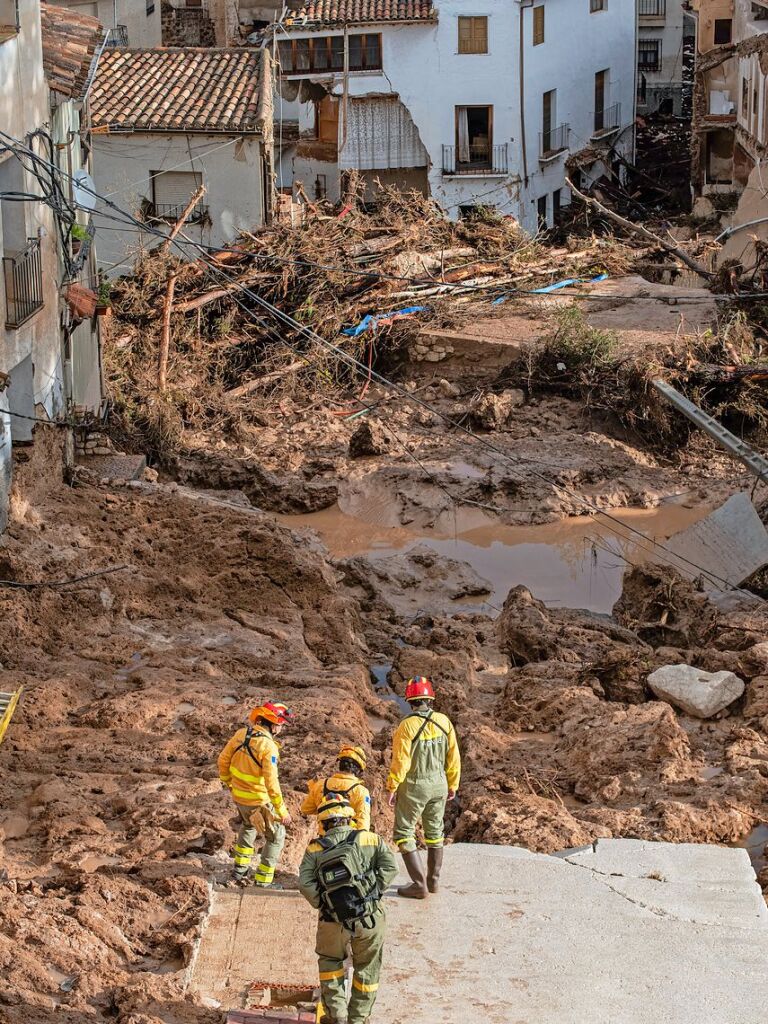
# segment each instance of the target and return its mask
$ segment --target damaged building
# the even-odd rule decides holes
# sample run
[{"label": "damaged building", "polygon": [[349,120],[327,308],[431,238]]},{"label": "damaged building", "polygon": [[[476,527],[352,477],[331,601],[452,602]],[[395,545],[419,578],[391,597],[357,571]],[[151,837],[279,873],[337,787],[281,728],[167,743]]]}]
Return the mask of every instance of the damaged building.
[{"label": "damaged building", "polygon": [[418,189],[434,198],[452,218],[484,205],[516,218],[528,229],[553,224],[570,197],[566,184],[566,159],[578,152],[581,181],[586,184],[618,168],[617,154],[632,158],[635,110],[636,5],[630,0],[584,0],[577,5],[563,0],[506,3],[488,0],[482,9],[446,2],[436,6],[429,0],[341,0],[337,3],[311,0],[289,9],[272,28],[271,46],[277,58],[275,128],[277,190],[338,201],[343,172],[356,169],[363,177],[369,198],[373,198],[377,181]]},{"label": "damaged building", "polygon": [[695,47],[695,23],[684,0],[638,0],[637,107],[639,114],[657,113],[679,116],[686,114],[690,107],[692,61]]}]

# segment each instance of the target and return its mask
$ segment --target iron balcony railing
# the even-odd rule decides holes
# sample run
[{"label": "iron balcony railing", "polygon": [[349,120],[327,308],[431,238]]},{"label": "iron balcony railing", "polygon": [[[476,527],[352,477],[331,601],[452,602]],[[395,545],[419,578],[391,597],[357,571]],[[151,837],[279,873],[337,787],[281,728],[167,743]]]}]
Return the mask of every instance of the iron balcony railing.
[{"label": "iron balcony railing", "polygon": [[[175,223],[182,214],[185,208],[185,204],[176,205],[152,203],[148,205],[147,214],[148,219],[160,220]],[[187,222],[192,223],[208,220],[208,207],[199,201],[188,214]]]},{"label": "iron balcony railing", "polygon": [[640,17],[665,17],[666,13],[666,0],[638,0],[639,4],[638,12]]},{"label": "iron balcony railing", "polygon": [[621,113],[621,104],[617,102],[609,107],[594,112],[594,136],[613,131],[620,127]]},{"label": "iron balcony railing", "polygon": [[493,145],[483,143],[469,145],[467,153],[469,160],[459,160],[459,149],[455,146],[442,145],[442,154],[443,174],[450,175],[481,175],[504,174],[508,173],[508,144]]},{"label": "iron balcony railing", "polygon": [[43,297],[41,254],[40,241],[35,238],[28,240],[28,245],[23,251],[11,256],[3,256],[3,271],[6,299],[6,328],[17,328],[34,315],[44,304]]},{"label": "iron balcony railing", "polygon": [[127,25],[116,25],[108,30],[107,38],[105,46],[109,48],[120,47],[126,47],[129,45]]},{"label": "iron balcony railing", "polygon": [[539,133],[539,152],[541,158],[547,158],[562,152],[568,148],[570,127],[566,122],[557,127],[545,132]]}]

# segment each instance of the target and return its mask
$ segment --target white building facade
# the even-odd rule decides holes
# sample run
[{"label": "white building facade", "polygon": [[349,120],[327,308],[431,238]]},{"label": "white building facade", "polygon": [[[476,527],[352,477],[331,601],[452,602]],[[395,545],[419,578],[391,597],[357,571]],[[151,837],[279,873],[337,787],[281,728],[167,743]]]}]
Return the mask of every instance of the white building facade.
[{"label": "white building facade", "polygon": [[635,0],[487,0],[469,5],[466,0],[446,0],[435,9],[429,0],[384,3],[340,1],[327,17],[321,0],[289,13],[277,27],[273,43],[280,65],[275,113],[275,143],[281,153],[277,186],[285,192],[300,183],[308,197],[339,198],[340,176],[345,169],[359,169],[373,197],[376,180],[418,188],[435,198],[452,218],[483,204],[515,217],[528,229],[553,222],[570,197],[566,185],[566,158],[576,153],[586,182],[615,167],[617,155],[632,156],[634,140],[636,27]]},{"label": "white building facade", "polygon": [[694,20],[686,9],[684,0],[638,0],[638,93],[637,104],[639,113],[656,112],[680,116],[687,107],[692,86],[691,69],[695,46],[696,29]]}]

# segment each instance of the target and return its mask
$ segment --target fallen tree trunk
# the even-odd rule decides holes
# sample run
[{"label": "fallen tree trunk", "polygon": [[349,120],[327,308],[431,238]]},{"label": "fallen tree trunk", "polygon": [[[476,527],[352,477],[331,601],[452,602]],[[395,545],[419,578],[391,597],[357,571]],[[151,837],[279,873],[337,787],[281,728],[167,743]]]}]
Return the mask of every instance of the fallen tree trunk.
[{"label": "fallen tree trunk", "polygon": [[171,318],[177,274],[173,273],[168,279],[163,305],[158,370],[158,391],[163,394],[167,388],[167,368],[169,355]]},{"label": "fallen tree trunk", "polygon": [[172,243],[179,233],[190,214],[195,206],[206,193],[206,189],[204,185],[200,185],[192,194],[187,204],[175,223],[171,231],[166,239],[159,248],[160,252],[164,253],[168,252]]},{"label": "fallen tree trunk", "polygon": [[679,247],[669,242],[645,228],[626,219],[608,208],[595,199],[580,192],[567,177],[566,183],[573,193],[588,205],[593,207],[628,231],[637,235],[655,244],[674,256],[699,275],[709,280],[715,277],[713,272],[709,270]]}]

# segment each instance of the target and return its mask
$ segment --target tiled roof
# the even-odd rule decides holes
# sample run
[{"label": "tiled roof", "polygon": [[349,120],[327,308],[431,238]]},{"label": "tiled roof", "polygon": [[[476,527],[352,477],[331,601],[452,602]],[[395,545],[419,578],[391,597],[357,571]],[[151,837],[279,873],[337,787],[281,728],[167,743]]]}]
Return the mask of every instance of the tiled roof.
[{"label": "tiled roof", "polygon": [[437,22],[437,12],[431,0],[305,0],[304,3],[289,7],[286,13],[285,23],[288,28],[296,29],[308,25],[338,26],[345,25],[359,25],[398,22]]},{"label": "tiled roof", "polygon": [[93,57],[103,38],[104,31],[98,19],[69,8],[42,3],[41,8],[41,19],[43,62],[45,75],[51,89],[68,97],[80,97],[84,90]]},{"label": "tiled roof", "polygon": [[259,71],[260,51],[253,49],[160,48],[152,49],[115,49],[104,50],[89,94],[93,128],[108,127],[113,130],[162,131],[166,130],[203,131],[208,130],[259,131]]}]

